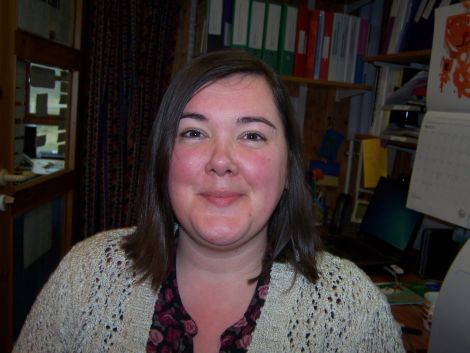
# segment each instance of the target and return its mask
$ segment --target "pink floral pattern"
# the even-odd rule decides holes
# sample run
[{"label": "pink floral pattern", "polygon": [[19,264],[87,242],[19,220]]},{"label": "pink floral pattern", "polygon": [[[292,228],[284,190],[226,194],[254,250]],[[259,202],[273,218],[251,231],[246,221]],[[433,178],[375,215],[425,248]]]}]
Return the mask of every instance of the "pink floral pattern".
[{"label": "pink floral pattern", "polygon": [[[153,317],[146,348],[147,353],[193,353],[193,337],[197,334],[198,330],[196,324],[186,311],[182,303],[179,295],[176,277],[176,271],[174,267],[166,279],[162,284],[154,309]],[[270,278],[269,271],[265,271],[267,272],[259,278],[254,295],[243,317],[233,325],[223,332],[221,339],[220,353],[246,353],[252,338],[252,333],[256,326],[256,322],[260,315],[269,287]]]}]

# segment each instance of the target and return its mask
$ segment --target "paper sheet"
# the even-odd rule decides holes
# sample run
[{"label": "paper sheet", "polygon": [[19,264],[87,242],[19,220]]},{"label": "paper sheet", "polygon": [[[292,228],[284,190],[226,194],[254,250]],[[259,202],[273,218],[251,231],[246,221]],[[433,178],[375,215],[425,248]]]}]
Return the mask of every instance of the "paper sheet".
[{"label": "paper sheet", "polygon": [[436,18],[427,92],[428,100],[428,110],[422,122],[407,201],[407,207],[465,228],[470,228],[470,95],[468,73],[461,75],[459,73],[468,69],[470,62],[469,50],[470,46],[470,13],[461,3],[451,6],[438,8],[435,13]]},{"label": "paper sheet", "polygon": [[407,207],[414,209],[437,218],[447,221],[465,228],[470,228],[470,114],[443,112],[428,112],[425,116],[421,128],[407,203]]}]

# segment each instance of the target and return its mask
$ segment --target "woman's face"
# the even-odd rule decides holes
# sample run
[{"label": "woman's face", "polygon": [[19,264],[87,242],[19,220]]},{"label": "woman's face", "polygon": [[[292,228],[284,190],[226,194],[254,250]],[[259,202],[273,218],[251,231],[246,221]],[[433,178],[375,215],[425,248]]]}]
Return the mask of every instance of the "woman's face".
[{"label": "woman's face", "polygon": [[173,209],[180,224],[183,236],[188,236],[200,244],[214,248],[236,248],[247,243],[256,237],[267,235],[267,223],[277,204],[286,185],[287,175],[287,147],[282,124],[271,90],[264,78],[252,75],[235,75],[228,78],[214,82],[202,89],[189,101],[180,120],[170,165],[169,180],[169,193]]}]

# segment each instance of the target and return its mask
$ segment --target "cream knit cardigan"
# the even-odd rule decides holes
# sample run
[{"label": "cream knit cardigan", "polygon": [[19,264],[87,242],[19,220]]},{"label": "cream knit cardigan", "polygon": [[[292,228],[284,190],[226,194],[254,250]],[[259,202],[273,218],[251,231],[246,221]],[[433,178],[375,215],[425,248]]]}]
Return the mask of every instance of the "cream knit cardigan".
[{"label": "cream knit cardigan", "polygon": [[[14,348],[13,352],[90,352],[145,352],[156,296],[148,281],[138,283],[137,278],[119,245],[121,239],[132,229],[122,229],[98,234],[78,244],[67,254],[38,297],[29,314]],[[288,265],[275,263],[272,268],[269,291],[260,317],[257,323],[248,352],[283,352],[368,352],[404,352],[399,328],[393,318],[387,301],[365,274],[352,263],[325,253],[319,256],[318,266],[320,278],[315,285],[299,275],[292,286],[293,272]]]}]

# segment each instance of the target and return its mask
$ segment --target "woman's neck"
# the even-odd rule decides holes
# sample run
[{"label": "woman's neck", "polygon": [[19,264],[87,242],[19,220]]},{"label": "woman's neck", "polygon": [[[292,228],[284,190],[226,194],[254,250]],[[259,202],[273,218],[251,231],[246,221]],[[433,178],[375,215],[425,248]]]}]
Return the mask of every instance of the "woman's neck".
[{"label": "woman's neck", "polygon": [[218,281],[232,278],[249,280],[256,277],[260,274],[263,260],[267,245],[267,236],[260,235],[255,238],[251,239],[248,243],[233,249],[225,249],[209,248],[195,241],[189,236],[183,232],[180,232],[176,255],[178,272],[183,271],[187,271],[200,276],[211,278]]}]

